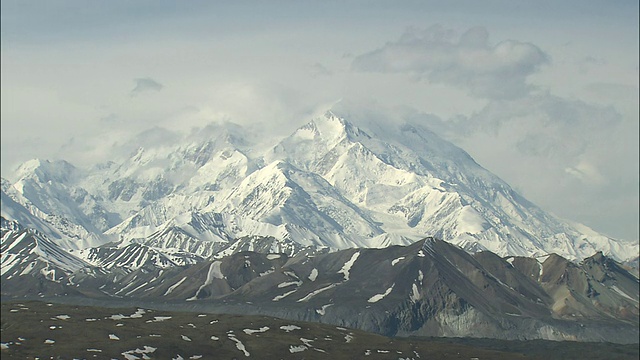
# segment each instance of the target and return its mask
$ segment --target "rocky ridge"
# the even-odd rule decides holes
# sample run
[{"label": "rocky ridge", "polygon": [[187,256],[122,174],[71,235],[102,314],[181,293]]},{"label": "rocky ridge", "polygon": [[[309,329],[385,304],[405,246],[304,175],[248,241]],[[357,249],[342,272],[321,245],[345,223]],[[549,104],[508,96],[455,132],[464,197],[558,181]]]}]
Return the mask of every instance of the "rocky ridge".
[{"label": "rocky ridge", "polygon": [[271,244],[265,238],[263,252],[247,251],[240,245],[228,255],[213,259],[195,259],[186,254],[164,257],[142,244],[132,243],[126,252],[106,246],[91,254],[92,264],[59,249],[40,234],[3,220],[2,249],[2,295],[12,297],[43,297],[64,295],[73,298],[173,304],[177,309],[186,309],[269,315],[287,319],[322,322],[395,336],[409,335],[598,341],[628,343],[637,341],[639,280],[600,252],[577,264],[555,254],[539,259],[524,257],[502,257],[487,251],[471,255],[459,247],[434,238],[428,238],[408,246],[393,246],[382,249],[352,249],[330,252],[310,248],[300,249],[292,255],[271,252]]}]

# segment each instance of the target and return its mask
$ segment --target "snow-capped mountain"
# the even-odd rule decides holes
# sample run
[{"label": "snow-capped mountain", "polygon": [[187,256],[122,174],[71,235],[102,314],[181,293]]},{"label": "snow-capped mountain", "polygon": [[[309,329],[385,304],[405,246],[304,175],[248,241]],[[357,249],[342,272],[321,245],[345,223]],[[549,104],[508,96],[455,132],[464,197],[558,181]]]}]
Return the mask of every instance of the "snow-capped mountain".
[{"label": "snow-capped mountain", "polygon": [[[254,239],[270,238],[273,249],[294,249],[309,246],[337,249],[407,245],[427,235],[436,236],[471,251],[490,250],[502,256],[537,256],[553,252],[573,260],[582,259],[600,251],[622,261],[637,256],[638,247],[603,236],[581,225],[574,226],[545,212],[519,195],[506,183],[480,166],[464,151],[417,124],[369,124],[358,126],[328,111],[301,127],[288,137],[271,143],[241,127],[230,123],[212,125],[183,137],[174,136],[161,129],[154,129],[140,135],[130,146],[134,151],[126,158],[80,170],[67,162],[32,160],[22,165],[10,181],[3,179],[2,216],[22,222],[30,218],[30,226],[57,239],[67,248],[84,249],[111,242],[122,248],[138,244],[161,250],[165,253],[190,253],[199,257],[211,257],[235,244],[234,240],[243,237],[248,245]],[[79,251],[81,257],[91,251]]]}]

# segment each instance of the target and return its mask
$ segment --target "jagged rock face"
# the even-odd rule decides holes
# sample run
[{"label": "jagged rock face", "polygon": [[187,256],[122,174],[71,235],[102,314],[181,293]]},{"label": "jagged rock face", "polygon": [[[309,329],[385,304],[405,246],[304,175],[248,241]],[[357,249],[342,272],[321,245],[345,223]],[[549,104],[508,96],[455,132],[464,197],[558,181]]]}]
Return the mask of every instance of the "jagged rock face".
[{"label": "jagged rock face", "polygon": [[579,266],[556,255],[551,255],[542,265],[541,284],[552,295],[554,302],[552,307],[559,316],[577,316],[600,319],[605,321],[614,317],[636,322],[638,315],[638,289],[638,279],[626,271],[618,264],[605,257],[600,252],[584,260]]},{"label": "jagged rock face", "polygon": [[29,222],[32,227],[48,235],[56,235],[65,248],[82,249],[116,241],[125,246],[132,241],[163,249],[177,249],[207,258],[226,247],[222,244],[241,237],[254,236],[272,237],[281,242],[327,247],[333,250],[356,247],[377,248],[393,245],[407,245],[429,234],[459,245],[468,251],[489,250],[501,256],[527,256],[557,253],[571,260],[579,260],[600,250],[621,261],[638,253],[638,248],[591,232],[585,233],[546,213],[513,191],[508,185],[476,163],[468,154],[418,124],[370,124],[360,127],[329,112],[315,118],[284,139],[256,142],[260,135],[229,123],[206,127],[201,133],[181,137],[158,128],[139,136],[136,149],[129,157],[83,170],[63,161],[52,162],[33,160],[20,167],[12,182],[3,178],[2,215],[10,219]]},{"label": "jagged rock face", "polygon": [[324,322],[392,335],[465,336],[517,339],[563,339],[626,342],[638,341],[638,280],[612,260],[599,253],[578,265],[553,254],[542,263],[534,259],[519,258],[506,260],[490,252],[470,255],[457,246],[432,238],[406,246],[393,246],[382,249],[352,249],[334,252],[308,248],[293,254],[247,251],[238,251],[250,241],[256,250],[270,250],[274,239],[247,239],[229,255],[215,259],[176,263],[176,259],[185,259],[186,254],[161,254],[140,244],[132,243],[127,251],[107,246],[91,254],[92,266],[69,253],[62,253],[55,245],[37,237],[22,236],[27,231],[5,221],[2,240],[3,254],[2,296],[64,294],[103,299],[122,298],[203,306],[212,310],[268,314],[290,319]]}]

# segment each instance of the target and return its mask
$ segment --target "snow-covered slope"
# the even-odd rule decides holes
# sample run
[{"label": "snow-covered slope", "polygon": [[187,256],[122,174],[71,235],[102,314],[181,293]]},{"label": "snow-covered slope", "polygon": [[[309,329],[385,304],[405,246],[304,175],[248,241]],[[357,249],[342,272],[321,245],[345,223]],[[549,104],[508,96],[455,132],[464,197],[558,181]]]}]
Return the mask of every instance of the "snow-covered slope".
[{"label": "snow-covered slope", "polygon": [[[297,237],[297,241],[304,245],[328,246],[334,248],[345,248],[355,246],[368,246],[370,239],[383,233],[382,229],[363,211],[345,198],[323,178],[317,174],[303,171],[286,162],[275,161],[245,178],[222,202],[218,211],[285,228],[283,234],[285,238]],[[302,237],[289,231],[287,227],[296,226],[300,229],[306,229]],[[254,232],[245,228],[244,232]]]},{"label": "snow-covered slope", "polygon": [[2,276],[10,277],[24,275],[43,274],[49,281],[58,281],[58,275],[72,273],[90,266],[87,262],[73,255],[50,239],[45,235],[27,228],[23,228],[19,223],[0,217],[0,229],[2,229],[1,243],[2,259]]},{"label": "snow-covered slope", "polygon": [[228,247],[239,237],[266,236],[275,239],[274,248],[296,248],[292,243],[337,249],[356,247],[383,247],[395,244],[408,244],[427,235],[437,236],[471,251],[488,249],[500,255],[536,256],[553,252],[574,260],[585,258],[600,250],[622,261],[638,255],[638,245],[615,241],[583,226],[562,221],[545,212],[519,195],[507,184],[480,166],[464,151],[417,124],[388,124],[370,123],[359,126],[329,112],[316,117],[289,136],[265,147],[266,139],[231,123],[214,125],[182,137],[157,128],[141,135],[129,156],[82,171],[65,162],[31,161],[24,164],[11,182],[3,181],[3,214],[12,219],[9,209],[21,205],[22,219],[31,216],[34,228],[63,240],[76,239],[76,248],[94,247],[109,241],[119,241],[121,248],[133,243],[170,251],[180,251],[207,258]]},{"label": "snow-covered slope", "polygon": [[330,113],[315,119],[278,144],[266,155],[267,159],[280,159],[322,176],[343,195],[359,207],[367,210],[372,218],[388,233],[398,233],[408,237],[431,234],[460,245],[469,250],[487,249],[502,255],[539,255],[550,252],[555,252],[572,259],[579,259],[591,255],[598,250],[603,250],[617,258],[628,256],[615,246],[623,246],[583,226],[581,230],[546,213],[516,193],[504,182],[480,166],[465,152],[418,125],[403,124],[378,127],[373,124],[371,134]]}]

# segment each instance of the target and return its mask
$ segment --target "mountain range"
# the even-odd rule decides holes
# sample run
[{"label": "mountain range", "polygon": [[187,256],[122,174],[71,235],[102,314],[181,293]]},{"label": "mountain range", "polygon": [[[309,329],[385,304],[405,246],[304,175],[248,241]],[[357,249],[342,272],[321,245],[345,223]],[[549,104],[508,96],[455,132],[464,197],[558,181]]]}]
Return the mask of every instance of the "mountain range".
[{"label": "mountain range", "polygon": [[21,165],[10,180],[2,178],[2,216],[44,233],[67,249],[81,250],[114,242],[121,249],[133,243],[145,244],[164,253],[186,252],[205,258],[216,254],[240,237],[271,237],[273,251],[311,246],[333,250],[352,248],[378,248],[394,245],[407,245],[428,235],[456,244],[471,252],[489,250],[501,256],[539,256],[555,253],[571,260],[580,260],[599,251],[621,261],[637,257],[638,245],[609,238],[586,227],[556,218],[525,199],[499,178],[480,166],[464,151],[417,124],[363,124],[359,127],[329,111],[299,128],[288,137],[270,142],[238,125],[229,123],[213,124],[182,137],[158,127],[141,134],[129,144],[141,145],[123,159],[96,165],[89,169],[80,169],[65,161],[31,160]]},{"label": "mountain range", "polygon": [[1,207],[2,297],[67,297],[79,302],[93,301],[168,304],[177,309],[260,314],[296,320],[324,322],[394,336],[412,335],[596,341],[631,343],[638,341],[639,283],[619,262],[638,259],[638,245],[603,236],[587,227],[556,218],[525,199],[503,181],[476,163],[467,153],[417,124],[354,124],[328,111],[276,142],[232,123],[213,124],[183,136],[158,128],[143,133],[126,146],[135,149],[127,156],[82,170],[65,161],[31,160],[21,165],[10,179],[2,179]]},{"label": "mountain range", "polygon": [[[430,237],[406,246],[395,245],[381,249],[349,249],[330,252],[308,247],[291,256],[263,247],[263,252],[238,250],[214,259],[203,259],[187,253],[167,256],[145,245],[133,243],[124,248],[105,246],[91,249],[89,254],[64,251],[44,235],[2,218],[2,295],[10,297],[47,298],[63,296],[76,302],[100,301],[151,307],[158,304],[178,310],[267,315],[287,319],[328,323],[393,336],[489,337],[513,340],[534,339],[595,341],[622,343],[638,342],[639,280],[600,252],[577,264],[555,254],[539,259],[524,257],[501,257],[489,251],[478,252],[472,255],[452,244]],[[260,243],[253,238],[248,244]]]}]

